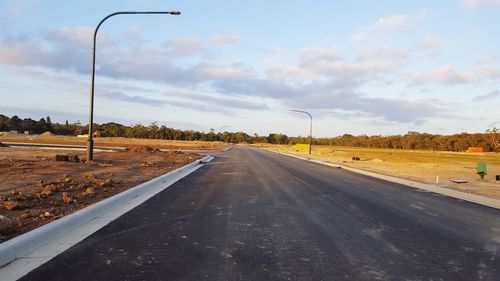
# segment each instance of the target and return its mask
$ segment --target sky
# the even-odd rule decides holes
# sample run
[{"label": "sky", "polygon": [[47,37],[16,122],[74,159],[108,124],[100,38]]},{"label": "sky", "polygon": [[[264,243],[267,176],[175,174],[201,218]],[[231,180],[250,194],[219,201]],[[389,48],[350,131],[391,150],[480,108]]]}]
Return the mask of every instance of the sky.
[{"label": "sky", "polygon": [[355,134],[381,135],[402,134],[411,131],[445,134],[464,132],[482,132],[489,128],[500,127],[500,0],[380,1],[287,0],[221,1],[93,0],[0,0],[0,114],[38,119],[49,115],[53,121],[88,122],[93,29],[104,16],[117,11],[152,11],[179,10],[183,15],[122,15],[110,18],[99,29],[97,40],[94,122],[116,122],[128,125],[157,122],[174,128],[207,131],[211,129],[246,132],[252,134],[284,133],[293,136],[308,134],[308,115],[292,112],[291,109],[307,110],[313,117],[313,135],[321,137]]}]

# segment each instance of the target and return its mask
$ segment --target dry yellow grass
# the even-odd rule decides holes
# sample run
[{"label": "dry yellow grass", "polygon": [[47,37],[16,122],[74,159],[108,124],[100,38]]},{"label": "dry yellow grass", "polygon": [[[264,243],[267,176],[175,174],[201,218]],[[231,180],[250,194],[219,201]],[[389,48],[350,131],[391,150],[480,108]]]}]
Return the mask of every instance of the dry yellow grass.
[{"label": "dry yellow grass", "polygon": [[[356,168],[426,183],[435,183],[439,176],[439,185],[466,192],[500,199],[500,183],[495,183],[495,175],[500,175],[500,153],[468,153],[398,150],[348,147],[313,146],[311,158],[340,164]],[[259,146],[267,150],[292,154],[309,157],[307,151],[296,151],[292,145],[273,145],[263,144]],[[485,161],[488,166],[488,174],[485,178],[488,183],[480,182],[475,168],[478,161]],[[464,184],[457,184],[450,181],[454,179],[461,179],[469,182]],[[359,157],[362,161],[352,161],[352,157]]]}]

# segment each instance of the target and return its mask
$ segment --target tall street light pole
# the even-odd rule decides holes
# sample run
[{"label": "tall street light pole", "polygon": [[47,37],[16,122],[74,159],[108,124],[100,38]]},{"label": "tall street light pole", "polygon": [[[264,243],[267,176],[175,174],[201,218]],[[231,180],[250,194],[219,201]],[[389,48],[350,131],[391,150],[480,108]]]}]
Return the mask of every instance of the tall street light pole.
[{"label": "tall street light pole", "polygon": [[93,161],[93,119],[94,97],[94,88],[95,72],[96,50],[96,44],[97,34],[100,27],[105,21],[111,17],[118,15],[146,14],[161,14],[180,15],[181,12],[173,10],[171,11],[148,11],[144,12],[138,11],[123,11],[117,12],[110,14],[101,20],[97,26],[95,30],[93,39],[92,60],[91,88],[90,91],[90,102],[89,123],[89,127],[87,145],[87,161]]},{"label": "tall street light pole", "polygon": [[310,118],[310,124],[309,141],[309,145],[310,143],[309,150],[309,155],[311,155],[312,147],[312,117],[310,113],[306,111],[298,110],[289,110],[291,111],[301,113],[307,114]]}]

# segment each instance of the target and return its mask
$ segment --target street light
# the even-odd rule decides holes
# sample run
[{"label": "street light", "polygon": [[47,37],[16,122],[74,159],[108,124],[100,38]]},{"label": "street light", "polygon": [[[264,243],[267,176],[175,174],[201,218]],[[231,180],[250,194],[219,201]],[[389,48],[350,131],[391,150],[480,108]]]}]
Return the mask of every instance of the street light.
[{"label": "street light", "polygon": [[139,14],[161,14],[180,15],[182,12],[173,10],[171,11],[148,11],[144,12],[136,11],[125,11],[117,12],[110,14],[102,19],[97,26],[95,30],[93,39],[92,60],[92,74],[91,78],[90,101],[89,124],[89,128],[87,144],[87,161],[92,161],[93,159],[93,124],[93,118],[94,96],[94,87],[95,71],[96,49],[96,45],[97,33],[100,27],[105,21],[111,17],[118,15]]},{"label": "street light", "polygon": [[310,113],[306,111],[298,110],[289,110],[291,111],[301,113],[307,114],[310,118],[310,125],[309,142],[310,146],[309,147],[309,155],[311,155],[312,145],[312,117]]}]

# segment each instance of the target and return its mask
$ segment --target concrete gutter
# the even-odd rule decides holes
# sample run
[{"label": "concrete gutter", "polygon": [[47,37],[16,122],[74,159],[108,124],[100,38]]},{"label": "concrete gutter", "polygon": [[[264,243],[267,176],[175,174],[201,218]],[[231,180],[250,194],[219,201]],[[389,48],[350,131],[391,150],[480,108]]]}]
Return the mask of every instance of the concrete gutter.
[{"label": "concrete gutter", "polygon": [[198,169],[215,157],[207,156],[182,167],[111,197],[57,220],[0,244],[0,275],[2,280],[15,280],[69,248],[120,216],[139,205],[176,182]]},{"label": "concrete gutter", "polygon": [[358,169],[338,164],[322,161],[285,153],[270,151],[280,154],[300,159],[319,164],[336,168],[340,168],[359,174],[395,183],[431,192],[462,200],[486,206],[498,209],[500,209],[500,200],[483,196],[463,192],[431,184],[427,184],[391,176],[380,174],[373,172]]}]

